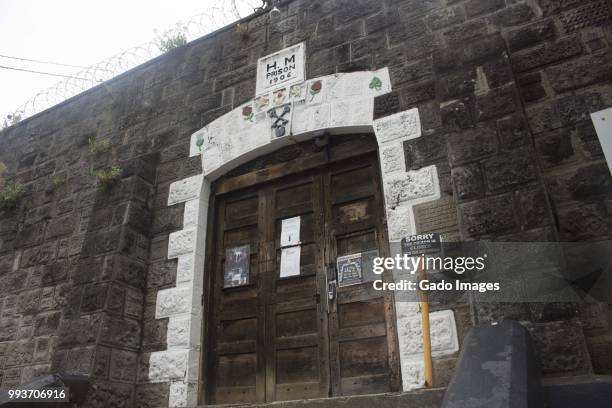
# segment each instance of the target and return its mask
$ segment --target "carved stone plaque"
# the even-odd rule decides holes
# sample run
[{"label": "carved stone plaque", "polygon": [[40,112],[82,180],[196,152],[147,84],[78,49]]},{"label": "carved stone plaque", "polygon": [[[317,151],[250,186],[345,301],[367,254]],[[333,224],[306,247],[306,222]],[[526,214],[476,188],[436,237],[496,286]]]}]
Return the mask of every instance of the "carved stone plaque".
[{"label": "carved stone plaque", "polygon": [[446,197],[433,202],[416,205],[414,208],[417,233],[433,232],[440,233],[444,235],[454,235],[458,232],[457,211],[454,201],[452,197]]},{"label": "carved stone plaque", "polygon": [[305,47],[304,43],[300,43],[267,56],[258,59],[257,70],[256,95],[261,95],[270,91],[303,81],[305,80]]}]

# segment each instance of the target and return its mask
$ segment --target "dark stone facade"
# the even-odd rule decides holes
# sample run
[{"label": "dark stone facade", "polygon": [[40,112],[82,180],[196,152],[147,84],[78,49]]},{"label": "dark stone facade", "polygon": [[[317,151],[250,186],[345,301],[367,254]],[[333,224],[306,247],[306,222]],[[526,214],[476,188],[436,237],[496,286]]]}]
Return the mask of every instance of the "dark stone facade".
[{"label": "dark stone facade", "polygon": [[[88,407],[151,407],[167,405],[170,384],[147,384],[148,353],[166,349],[167,319],[155,320],[156,291],[175,286],[176,261],[167,261],[168,234],[181,228],[183,204],[167,207],[168,188],[172,182],[201,172],[200,157],[188,158],[190,134],[254,96],[255,64],[258,58],[298,42],[307,41],[307,78],[336,73],[389,67],[394,92],[376,100],[375,115],[381,117],[417,106],[425,137],[405,144],[407,169],[437,164],[444,199],[452,198],[457,206],[458,235],[465,239],[524,240],[595,240],[612,238],[612,181],[588,113],[612,106],[612,3],[606,0],[295,0],[282,3],[280,17],[260,15],[247,20],[245,33],[231,27],[181,47],[59,105],[0,132],[0,160],[8,166],[8,178],[23,183],[28,191],[17,209],[0,212],[0,385],[4,388],[23,383],[40,374],[66,369],[90,375],[94,383]],[[511,318],[528,321],[545,375],[612,374],[612,323],[610,306],[566,307],[501,304],[455,309],[460,338],[472,323]],[[115,162],[122,165],[119,183],[107,189],[99,185],[89,170],[106,168]],[[91,155],[88,139],[111,140],[109,149]],[[442,373],[453,369],[454,357],[435,361]]]}]

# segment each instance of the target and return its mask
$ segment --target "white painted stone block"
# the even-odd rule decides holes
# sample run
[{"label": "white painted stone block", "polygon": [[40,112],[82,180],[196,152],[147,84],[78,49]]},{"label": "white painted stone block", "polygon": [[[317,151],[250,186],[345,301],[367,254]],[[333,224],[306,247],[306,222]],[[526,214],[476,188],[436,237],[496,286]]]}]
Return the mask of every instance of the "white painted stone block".
[{"label": "white painted stone block", "polygon": [[331,121],[332,127],[336,127],[345,126],[349,125],[351,120],[351,103],[355,102],[351,100],[345,100],[336,102],[331,105]]},{"label": "white painted stone block", "polygon": [[[389,73],[388,68],[385,67],[370,74],[368,85],[368,93],[366,93],[367,96],[374,97],[386,94],[391,92],[392,90],[391,82]],[[379,80],[375,82],[375,78]]]},{"label": "white painted stone block", "polygon": [[194,274],[194,261],[195,255],[190,253],[178,256],[177,271],[177,284],[181,283],[190,282],[193,280]]},{"label": "white painted stone block", "polygon": [[168,259],[172,259],[177,257],[179,255],[189,253],[194,251],[196,243],[197,231],[197,227],[192,227],[180,231],[174,232],[169,235],[168,252]]},{"label": "white painted stone block", "polygon": [[204,175],[208,175],[221,166],[222,162],[221,161],[221,154],[220,149],[216,146],[206,149],[202,155],[202,167]]},{"label": "white painted stone block", "polygon": [[193,134],[192,135],[190,141],[190,157],[193,157],[202,154],[208,142],[207,129],[203,128]]},{"label": "white painted stone block", "polygon": [[199,367],[199,363],[201,359],[200,351],[191,348],[188,364],[187,374],[186,379],[188,381],[197,381],[200,372]]},{"label": "white painted stone block", "polygon": [[185,348],[189,346],[190,340],[190,331],[191,315],[184,315],[186,316],[174,317],[170,317],[168,322],[167,333],[167,346],[168,350],[179,348]]},{"label": "white painted stone block", "polygon": [[[459,350],[456,326],[454,316],[452,310],[444,310],[430,313],[430,330],[432,346],[432,355],[436,357],[452,354]],[[416,355],[422,355],[423,351],[422,342],[422,322],[420,313],[411,317],[407,316],[402,318],[398,318],[398,336],[403,339],[400,353],[405,356]]]},{"label": "white painted stone block", "polygon": [[173,183],[170,186],[168,201],[168,206],[183,202],[190,200],[197,199],[200,195],[203,177],[202,174],[183,179]]},{"label": "white painted stone block", "polygon": [[423,361],[416,358],[415,359],[403,360],[401,363],[402,379],[403,391],[410,391],[416,389],[422,388],[425,386],[424,365]]},{"label": "white painted stone block", "polygon": [[412,206],[406,204],[391,208],[387,207],[386,212],[389,238],[390,242],[400,242],[403,237],[414,234],[415,231],[413,227],[414,223]]},{"label": "white painted stone block", "polygon": [[417,108],[397,113],[374,121],[374,131],[379,145],[398,139],[407,140],[421,136],[421,125],[418,110]]},{"label": "white painted stone block", "polygon": [[187,287],[172,288],[161,290],[157,293],[156,310],[156,318],[158,319],[176,315],[186,314],[192,312],[193,304],[192,300],[193,292],[193,288],[186,286]]},{"label": "white painted stone block", "polygon": [[307,130],[308,131],[318,130],[328,128],[330,125],[330,112],[331,108],[329,104],[324,104],[315,107],[312,111],[311,121]]},{"label": "white painted stone block", "polygon": [[226,133],[225,128],[225,117],[223,116],[212,122],[206,126],[207,130],[209,144],[212,146],[219,145],[225,138]]},{"label": "white painted stone block", "polygon": [[355,102],[351,104],[350,125],[372,125],[374,112],[374,100],[371,98],[364,98],[353,101]]},{"label": "white painted stone block", "polygon": [[186,375],[188,358],[189,354],[188,350],[177,350],[173,351],[161,351],[151,353],[149,363],[149,380],[153,382],[158,382],[184,379]]},{"label": "white painted stone block", "polygon": [[[321,78],[317,78],[307,81],[306,90],[306,95],[305,100],[307,104],[320,104],[326,100],[326,96],[328,92],[328,88],[326,83],[329,79],[329,77],[323,77]],[[320,91],[316,92],[313,90],[320,81],[321,87]]]},{"label": "white painted stone block", "polygon": [[197,388],[196,384],[182,381],[178,381],[176,382],[172,382],[170,386],[169,399],[169,408],[180,407],[192,407],[197,405]]},{"label": "white painted stone block", "polygon": [[312,117],[313,109],[311,106],[305,104],[295,103],[294,106],[294,111],[292,123],[292,133],[297,134],[304,133],[308,131],[311,115]]},{"label": "white painted stone block", "polygon": [[201,342],[202,330],[202,315],[195,315],[191,315],[189,344],[195,351],[200,350],[201,345],[202,341]]},{"label": "white painted stone block", "polygon": [[421,169],[397,174],[391,174],[384,178],[386,203],[392,207],[397,205],[403,202],[436,195],[436,181],[434,181],[434,175],[431,167],[426,167]]},{"label": "white painted stone block", "polygon": [[381,146],[379,151],[382,168],[383,178],[392,173],[401,172],[405,172],[406,168],[405,163],[405,159],[403,146],[403,142],[395,142],[387,143],[383,146]]},{"label": "white painted stone block", "polygon": [[188,407],[187,396],[188,392],[187,391],[187,385],[183,382],[174,382],[170,384],[169,397],[169,408],[180,407]]},{"label": "white painted stone block", "polygon": [[[234,109],[223,116],[225,133],[227,138],[232,138],[232,136],[246,130],[254,124],[255,118],[253,103],[249,102]],[[244,109],[251,109],[251,114],[245,115]]]},{"label": "white painted stone block", "polygon": [[371,80],[373,76],[371,72],[356,72],[344,76],[344,80],[343,99],[361,99],[369,93],[369,85]]},{"label": "white painted stone block", "polygon": [[336,74],[326,77],[324,81],[326,89],[326,98],[325,98],[328,103],[344,99],[344,87],[345,79],[351,75],[349,74]]},{"label": "white painted stone block", "polygon": [[[200,205],[200,200],[192,200],[185,202],[183,220],[183,227],[185,228],[194,227],[198,225],[200,220],[202,217]],[[202,202],[202,207],[207,207],[207,203]]]}]

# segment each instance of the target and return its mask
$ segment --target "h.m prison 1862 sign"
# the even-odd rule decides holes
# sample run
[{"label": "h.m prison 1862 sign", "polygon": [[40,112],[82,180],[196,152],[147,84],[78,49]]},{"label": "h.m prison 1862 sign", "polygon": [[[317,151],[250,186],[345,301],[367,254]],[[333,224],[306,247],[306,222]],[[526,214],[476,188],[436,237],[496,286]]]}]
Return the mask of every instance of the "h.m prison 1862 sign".
[{"label": "h.m prison 1862 sign", "polygon": [[267,56],[258,59],[257,72],[256,94],[260,95],[286,85],[305,81],[305,48],[304,43],[300,43]]}]

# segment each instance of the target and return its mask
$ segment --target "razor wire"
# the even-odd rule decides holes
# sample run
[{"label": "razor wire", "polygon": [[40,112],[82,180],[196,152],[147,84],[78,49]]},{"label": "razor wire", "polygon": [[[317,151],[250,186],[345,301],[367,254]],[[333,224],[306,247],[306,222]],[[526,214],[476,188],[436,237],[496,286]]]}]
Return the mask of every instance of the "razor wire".
[{"label": "razor wire", "polygon": [[135,67],[164,53],[169,50],[164,49],[163,39],[180,39],[188,42],[222,28],[243,18],[257,10],[261,10],[262,0],[221,0],[218,4],[207,7],[206,11],[194,16],[183,22],[176,23],[174,28],[169,29],[158,35],[149,42],[133,47],[81,70],[50,87],[40,91],[10,114],[6,115],[3,122],[3,128],[12,125],[24,119],[53,106]]}]

